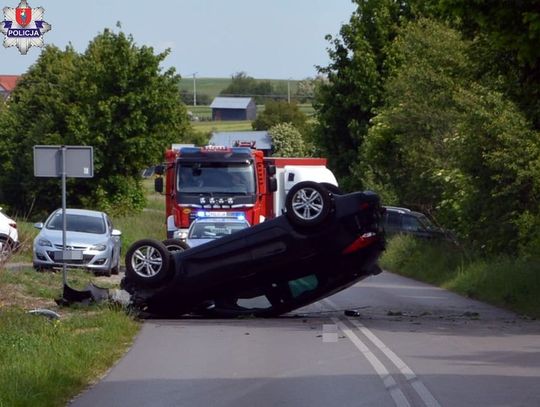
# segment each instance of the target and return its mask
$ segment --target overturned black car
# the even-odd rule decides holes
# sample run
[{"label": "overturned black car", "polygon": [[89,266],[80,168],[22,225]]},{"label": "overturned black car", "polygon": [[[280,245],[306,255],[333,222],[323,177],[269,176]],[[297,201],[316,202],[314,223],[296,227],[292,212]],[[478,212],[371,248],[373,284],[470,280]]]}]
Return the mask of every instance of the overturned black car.
[{"label": "overturned black car", "polygon": [[295,184],[286,197],[286,214],[276,218],[188,250],[182,250],[182,245],[167,244],[149,239],[136,241],[126,253],[126,274],[121,286],[131,294],[134,306],[150,315],[173,317],[188,314],[217,317],[234,317],[243,315],[264,316],[276,316],[314,302],[350,286],[361,279],[380,272],[377,261],[384,248],[384,236],[380,224],[383,210],[377,195],[372,192],[358,192],[341,195],[320,183],[306,181]]}]

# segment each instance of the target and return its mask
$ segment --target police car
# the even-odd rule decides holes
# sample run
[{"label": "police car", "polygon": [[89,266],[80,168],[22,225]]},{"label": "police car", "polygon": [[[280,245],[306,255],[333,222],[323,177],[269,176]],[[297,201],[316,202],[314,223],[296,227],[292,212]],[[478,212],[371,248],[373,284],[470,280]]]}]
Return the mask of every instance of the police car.
[{"label": "police car", "polygon": [[197,217],[192,223],[187,233],[186,242],[189,247],[192,248],[216,239],[230,235],[233,233],[251,226],[242,213],[228,212],[206,212],[202,211],[197,213]]}]

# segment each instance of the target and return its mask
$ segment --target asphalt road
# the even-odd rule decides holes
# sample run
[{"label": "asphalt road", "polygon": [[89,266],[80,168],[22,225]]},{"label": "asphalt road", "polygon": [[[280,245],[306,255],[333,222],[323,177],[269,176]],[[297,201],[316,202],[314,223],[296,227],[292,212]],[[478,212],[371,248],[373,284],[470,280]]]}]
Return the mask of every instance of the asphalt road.
[{"label": "asphalt road", "polygon": [[[133,347],[105,378],[73,401],[72,406],[233,406],[237,407],[290,406],[540,406],[540,322],[523,319],[511,313],[385,272],[361,283],[320,303],[314,304],[285,317],[273,319],[199,320],[194,319],[149,321],[145,323]],[[356,309],[358,316],[345,317],[343,310]]]}]

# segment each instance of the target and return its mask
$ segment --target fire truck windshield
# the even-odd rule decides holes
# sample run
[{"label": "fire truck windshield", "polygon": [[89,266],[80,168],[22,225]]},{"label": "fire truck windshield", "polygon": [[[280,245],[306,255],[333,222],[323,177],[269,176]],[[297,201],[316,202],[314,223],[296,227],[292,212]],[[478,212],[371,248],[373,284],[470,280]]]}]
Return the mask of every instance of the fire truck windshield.
[{"label": "fire truck windshield", "polygon": [[253,164],[248,162],[243,163],[219,162],[203,162],[201,163],[183,163],[179,165],[177,171],[177,191],[186,194],[217,194],[240,195],[251,195],[255,193],[255,174]]}]

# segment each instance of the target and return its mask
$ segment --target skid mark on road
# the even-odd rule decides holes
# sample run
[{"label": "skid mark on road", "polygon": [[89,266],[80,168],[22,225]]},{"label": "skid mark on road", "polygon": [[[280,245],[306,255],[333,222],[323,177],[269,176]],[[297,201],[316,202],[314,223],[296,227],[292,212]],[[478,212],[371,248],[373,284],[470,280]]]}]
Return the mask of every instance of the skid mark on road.
[{"label": "skid mark on road", "polygon": [[[439,403],[425,385],[416,375],[410,367],[389,348],[370,330],[360,322],[351,318],[343,317],[339,319],[334,317],[332,320],[364,355],[380,377],[393,399],[397,407],[410,406],[410,405],[403,392],[399,387],[395,380],[377,357],[373,353],[369,348],[343,321],[347,321],[360,331],[373,345],[379,349],[400,372],[418,395],[426,407],[441,407]],[[321,302],[336,310],[338,308],[334,302],[328,299],[321,300]]]}]

